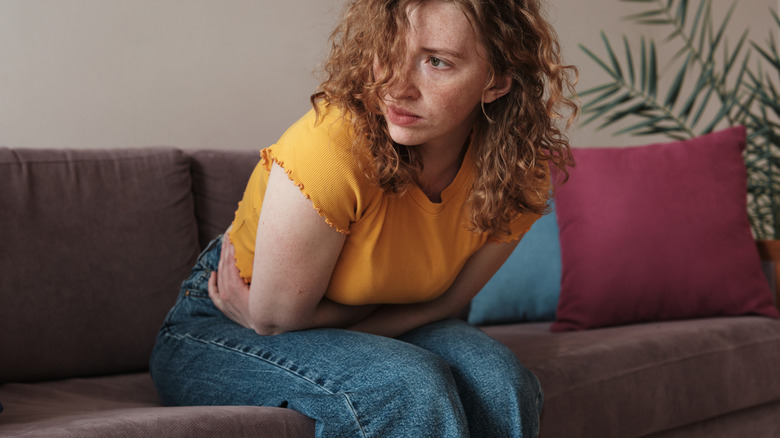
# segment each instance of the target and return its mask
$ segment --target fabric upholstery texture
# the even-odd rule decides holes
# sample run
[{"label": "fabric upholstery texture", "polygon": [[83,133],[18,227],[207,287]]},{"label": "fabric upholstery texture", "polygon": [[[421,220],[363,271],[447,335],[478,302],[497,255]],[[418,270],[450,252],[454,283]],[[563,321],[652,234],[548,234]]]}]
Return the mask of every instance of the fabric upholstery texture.
[{"label": "fabric upholstery texture", "polygon": [[780,437],[780,402],[773,402],[724,415],[671,430],[649,435],[642,438],[723,438],[746,437]]},{"label": "fabric upholstery texture", "polygon": [[561,272],[561,260],[557,221],[554,211],[536,221],[503,265],[471,302],[468,319],[470,323],[478,325],[507,323],[529,321],[554,321],[560,292]]},{"label": "fabric upholstery texture", "polygon": [[60,437],[97,438],[120,436],[125,438],[210,436],[215,437],[313,437],[314,421],[290,409],[243,406],[160,407],[150,376],[146,373],[84,379],[71,379],[48,383],[7,384],[0,389],[0,395],[12,408],[0,416],[0,436],[56,438]]},{"label": "fabric upholstery texture", "polygon": [[735,127],[687,141],[626,148],[574,149],[577,167],[572,170],[570,182],[559,188],[556,197],[562,260],[562,282],[556,321],[551,328],[555,331],[590,328],[648,321],[680,319],[724,315],[758,314],[778,317],[750,229],[746,209],[746,172],[742,156],[745,145],[745,128]]},{"label": "fabric upholstery texture", "polygon": [[507,345],[540,380],[545,394],[545,405],[542,417],[542,437],[637,437],[683,426],[752,407],[778,401],[780,382],[776,377],[780,354],[780,320],[755,316],[751,317],[726,317],[638,324],[616,327],[558,333],[549,332],[549,323],[532,323],[483,327],[485,332]]},{"label": "fabric upholstery texture", "polygon": [[204,248],[214,238],[225,231],[233,219],[237,203],[241,198],[252,170],[260,159],[259,151],[194,150],[189,153],[192,165],[192,190],[195,202],[195,211],[198,224],[198,236],[200,248]]},{"label": "fabric upholstery texture", "polygon": [[181,279],[185,277],[197,255],[196,225],[194,220],[188,157],[176,149],[89,150],[13,150],[2,148],[0,152],[0,226],[4,236],[0,253],[0,313],[0,350],[4,359],[0,362],[0,382],[44,379],[145,369],[161,321],[175,299]]}]

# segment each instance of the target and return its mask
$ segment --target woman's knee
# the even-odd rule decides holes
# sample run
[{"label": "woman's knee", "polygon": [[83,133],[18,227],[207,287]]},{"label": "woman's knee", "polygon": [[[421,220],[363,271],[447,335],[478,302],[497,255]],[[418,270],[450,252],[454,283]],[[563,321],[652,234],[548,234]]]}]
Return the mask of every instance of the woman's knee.
[{"label": "woman's knee", "polygon": [[435,396],[456,391],[457,387],[449,365],[445,360],[436,355],[416,347],[410,346],[409,351],[390,353],[384,361],[366,372],[363,377],[370,388],[384,387],[391,391],[403,392],[408,395],[412,403],[420,402]]},{"label": "woman's knee", "polygon": [[410,353],[389,355],[385,362],[368,370],[361,378],[361,390],[349,393],[349,397],[353,402],[357,412],[370,412],[368,423],[364,425],[368,436],[388,436],[453,437],[468,436],[468,425],[456,384],[448,364],[436,355],[423,351],[415,351]]}]

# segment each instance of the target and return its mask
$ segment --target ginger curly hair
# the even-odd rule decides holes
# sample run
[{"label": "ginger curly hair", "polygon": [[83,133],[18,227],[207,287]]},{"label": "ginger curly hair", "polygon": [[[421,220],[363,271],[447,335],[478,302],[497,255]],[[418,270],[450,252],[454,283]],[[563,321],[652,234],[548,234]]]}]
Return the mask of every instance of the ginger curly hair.
[{"label": "ginger curly hair", "polygon": [[[444,0],[453,2],[463,10],[488,54],[489,76],[510,75],[512,80],[510,92],[495,101],[485,104],[473,130],[476,176],[467,204],[473,231],[498,237],[509,233],[509,222],[521,213],[545,214],[551,196],[548,165],[560,168],[561,182],[568,179],[567,167],[574,165],[568,140],[560,126],[563,119],[568,129],[579,110],[573,98],[577,72],[576,67],[562,64],[557,37],[550,24],[542,17],[539,0]],[[392,74],[399,70],[405,48],[405,33],[409,26],[407,8],[426,0],[353,0],[347,5],[343,18],[331,36],[331,50],[323,68],[325,79],[311,99],[316,111],[320,102],[335,105],[348,114],[356,134],[355,152],[369,155],[366,175],[388,193],[403,193],[409,185],[418,183],[423,164],[414,148],[394,143],[390,138],[382,111],[382,97],[402,79]],[[373,66],[375,61],[387,67],[384,77],[374,77]]]}]

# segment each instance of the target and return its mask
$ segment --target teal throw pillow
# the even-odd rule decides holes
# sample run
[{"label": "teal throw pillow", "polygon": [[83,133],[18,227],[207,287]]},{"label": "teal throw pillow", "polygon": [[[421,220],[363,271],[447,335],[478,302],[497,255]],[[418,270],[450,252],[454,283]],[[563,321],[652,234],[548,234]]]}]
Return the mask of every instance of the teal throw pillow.
[{"label": "teal throw pillow", "polygon": [[504,264],[472,301],[468,321],[473,324],[480,325],[535,321],[551,321],[555,319],[561,283],[561,256],[556,215],[554,211],[537,220]]}]

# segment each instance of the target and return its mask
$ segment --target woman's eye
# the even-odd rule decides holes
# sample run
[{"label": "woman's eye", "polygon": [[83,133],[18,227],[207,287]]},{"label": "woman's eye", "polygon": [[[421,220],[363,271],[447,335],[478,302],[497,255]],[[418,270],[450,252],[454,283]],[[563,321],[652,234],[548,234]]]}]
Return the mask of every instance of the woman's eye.
[{"label": "woman's eye", "polygon": [[446,65],[445,62],[440,59],[436,57],[430,57],[429,60],[431,66],[436,67],[442,67]]}]

